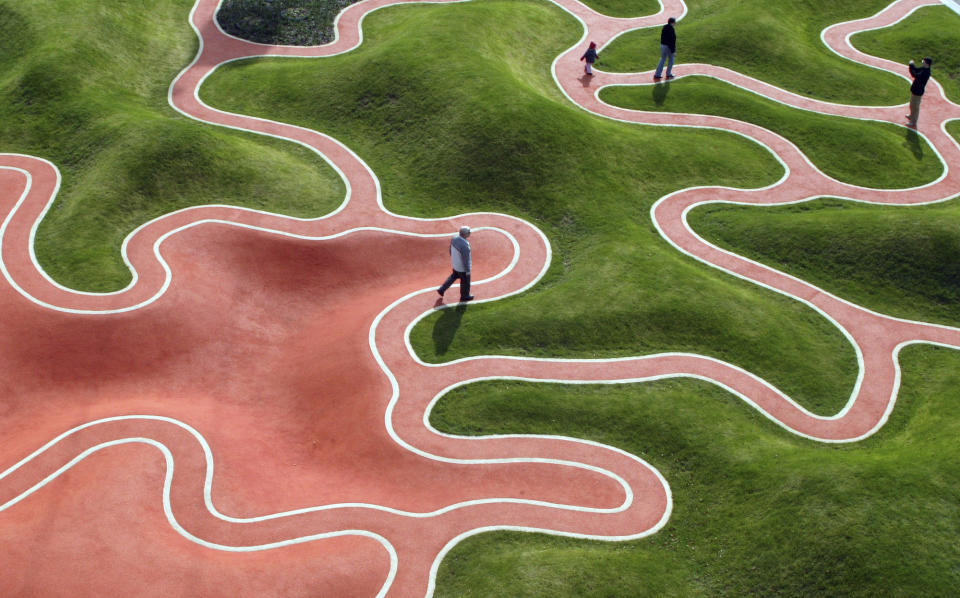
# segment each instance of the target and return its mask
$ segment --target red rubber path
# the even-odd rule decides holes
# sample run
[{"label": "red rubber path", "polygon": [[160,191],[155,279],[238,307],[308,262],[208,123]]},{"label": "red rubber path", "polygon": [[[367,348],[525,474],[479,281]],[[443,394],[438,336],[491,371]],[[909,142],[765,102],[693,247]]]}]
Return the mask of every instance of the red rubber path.
[{"label": "red rubber path", "polygon": [[[771,148],[789,169],[781,182],[762,190],[704,188],[677,192],[658,201],[651,214],[661,233],[680,250],[724,270],[805,301],[845,330],[861,356],[861,380],[846,409],[831,417],[811,414],[761,379],[733,365],[697,355],[671,354],[616,360],[547,360],[485,357],[432,366],[419,362],[405,344],[408,327],[434,307],[436,285],[449,268],[445,250],[449,235],[464,223],[473,227],[478,299],[491,300],[524,290],[539,280],[550,261],[549,244],[537,228],[511,216],[481,213],[434,221],[396,216],[381,206],[377,179],[347,147],[319,132],[218,111],[199,102],[196,91],[206,76],[226,60],[259,55],[329,56],[358,46],[362,15],[398,0],[367,0],[342,12],[336,43],[312,49],[255,45],[226,36],[213,23],[218,0],[198,0],[190,20],[202,39],[201,53],[171,86],[170,103],[188,117],[299,141],[316,149],[344,174],[350,189],[342,208],[324,219],[304,220],[222,206],[188,209],[150,221],[129,238],[124,250],[136,280],[121,292],[105,295],[73,292],[50,282],[31,256],[32,231],[56,193],[60,177],[53,164],[28,156],[0,155],[0,261],[7,284],[0,285],[0,307],[7,327],[0,343],[3,442],[0,448],[0,596],[420,596],[431,593],[436,567],[444,553],[464,536],[491,528],[531,529],[610,540],[642,537],[663,527],[671,512],[667,481],[642,460],[609,447],[570,439],[535,437],[457,438],[438,434],[423,423],[432,401],[452,386],[488,376],[561,381],[629,381],[686,374],[716,381],[792,432],[825,441],[852,441],[873,433],[886,421],[898,391],[897,350],[907,342],[931,342],[960,347],[957,329],[894,319],[855,306],[801,281],[707,244],[686,226],[684,211],[705,201],[771,204],[828,196],[891,204],[939,201],[960,194],[959,146],[940,126],[960,113],[934,81],[927,89],[919,130],[948,165],[943,179],[916,190],[874,190],[845,185],[819,173],[791,142],[760,127],[725,118],[630,111],[601,103],[595,93],[608,84],[649,84],[652,73],[582,76],[580,43],[556,60],[555,77],[570,99],[592,113],[632,122],[713,127],[736,131]],[[712,65],[677,64],[678,73],[712,75],[787,104],[829,114],[900,122],[906,107],[855,107],[818,102]],[[870,19],[829,27],[823,38],[843,56],[899,73],[904,67],[861,54],[845,43],[850,32],[892,24],[931,0],[901,0]],[[686,13],[679,0],[668,0],[661,14],[637,19],[609,19],[572,0],[555,2],[580,19],[601,48],[623,30],[661,25],[668,16]]]}]

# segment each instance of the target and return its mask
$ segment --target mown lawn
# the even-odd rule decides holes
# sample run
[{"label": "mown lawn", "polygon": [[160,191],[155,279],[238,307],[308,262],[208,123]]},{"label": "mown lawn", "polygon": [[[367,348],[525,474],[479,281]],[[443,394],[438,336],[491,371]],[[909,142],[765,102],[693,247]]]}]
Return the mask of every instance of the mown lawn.
[{"label": "mown lawn", "polygon": [[919,186],[936,180],[943,173],[943,163],[926,141],[914,131],[891,123],[843,118],[792,108],[721,81],[705,77],[694,77],[677,81],[645,86],[618,86],[604,88],[600,94],[601,99],[611,104],[636,110],[707,114],[737,119],[764,127],[789,139],[824,173],[843,182],[874,188],[906,188]]},{"label": "mown lawn", "polygon": [[691,211],[689,221],[695,230],[714,243],[798,276],[839,296],[879,312],[903,318],[960,326],[960,203],[956,200],[925,206],[880,206],[826,199],[787,206],[764,208],[711,204]]},{"label": "mown lawn", "polygon": [[661,471],[671,486],[675,503],[670,523],[653,537],[625,543],[592,542],[512,532],[489,533],[470,538],[451,551],[439,569],[437,596],[493,596],[508,587],[510,596],[605,597],[636,596],[951,596],[960,580],[956,539],[960,531],[957,502],[960,477],[957,406],[960,396],[960,355],[955,350],[913,346],[901,353],[904,378],[897,406],[885,427],[871,439],[850,445],[824,445],[791,436],[727,393],[698,381],[669,380],[640,385],[594,388],[509,382],[485,382],[458,388],[438,402],[430,422],[440,429],[467,434],[520,433],[562,434],[600,441],[639,455]]},{"label": "mown lawn", "polygon": [[[957,301],[960,291],[960,228],[956,225],[960,207],[956,199],[928,206],[888,207],[826,199],[789,206],[758,208],[712,204],[692,211],[688,217],[692,227],[710,241],[807,280],[853,302],[890,315],[957,326],[960,322]],[[957,76],[958,60],[948,49],[960,45],[960,16],[945,7],[922,7],[894,27],[857,34],[850,39],[859,49],[905,63],[913,54],[938,56],[936,79],[942,83],[948,95],[958,96]],[[925,158],[898,157],[901,166],[914,166],[928,157],[931,150],[908,132],[899,150],[922,153]],[[960,120],[947,123],[947,131],[960,140]],[[890,148],[891,156],[898,150]]]},{"label": "mown lawn", "polygon": [[919,65],[923,57],[931,57],[934,61],[931,77],[942,85],[948,98],[955,102],[960,102],[960,55],[957,51],[958,32],[960,28],[960,15],[945,6],[927,6],[916,11],[893,27],[859,33],[851,37],[851,43],[861,51],[905,64],[912,59]]},{"label": "mown lawn", "polygon": [[[548,3],[494,1],[443,6],[396,7],[375,12],[366,20],[365,45],[356,51],[330,59],[300,61],[265,59],[233,63],[212,76],[200,94],[207,102],[234,111],[266,116],[329,132],[359,153],[381,178],[385,205],[396,212],[419,216],[441,216],[480,210],[503,211],[529,219],[545,230],[555,249],[554,264],[543,283],[523,296],[470,308],[464,318],[430,316],[414,329],[412,341],[424,360],[437,361],[487,353],[579,357],[608,357],[669,351],[696,351],[726,359],[760,373],[813,409],[833,413],[845,403],[856,376],[855,356],[841,334],[805,306],[722,274],[676,252],[656,232],[649,219],[650,205],[663,195],[679,188],[710,184],[752,187],[770,184],[783,176],[782,168],[766,150],[738,136],[718,131],[630,126],[592,116],[569,104],[556,88],[548,68],[556,54],[578,40],[578,23]],[[425,48],[444,60],[421,61]]]},{"label": "mown lawn", "polygon": [[[579,39],[576,23],[544,4],[497,1],[445,7],[384,9],[367,20],[366,45],[349,55],[322,61],[257,60],[224,68],[201,93],[211,103],[330,131],[358,152],[381,177],[386,205],[399,213],[434,216],[489,209],[520,215],[545,229],[555,249],[554,263],[545,281],[521,297],[468,308],[461,317],[431,316],[414,328],[411,342],[422,357],[432,362],[485,353],[599,358],[684,349],[719,356],[761,374],[818,412],[834,413],[848,397],[854,370],[848,347],[814,314],[678,255],[656,235],[649,221],[650,204],[669,191],[698,184],[765,185],[783,174],[763,150],[719,132],[629,126],[590,117],[559,98],[546,69],[556,54]],[[482,534],[453,549],[441,567],[437,596],[519,596],[908,595],[946,593],[955,582],[958,480],[947,405],[956,398],[955,351],[908,347],[904,367],[904,392],[892,422],[877,436],[857,445],[827,446],[795,438],[722,391],[702,382],[670,380],[650,384],[600,387],[490,382],[463,387],[440,401],[431,422],[450,433],[550,433],[589,438],[631,450],[660,469],[672,485],[677,508],[667,528],[650,538],[630,543],[589,542],[515,533]],[[882,185],[861,171],[875,166],[865,152],[856,166],[828,164],[839,154],[871,151],[894,154],[885,171],[870,170],[887,182],[925,182],[939,174],[926,146],[918,175],[915,154],[895,127],[797,113],[734,91],[723,99],[729,116],[750,108],[772,129],[796,140],[839,178]],[[880,101],[861,95],[866,88],[892,103],[901,102],[902,81],[826,56],[852,85],[823,95],[852,103]],[[864,2],[827,11],[838,19],[858,17]],[[723,84],[711,83],[689,96],[692,105],[717,93]],[[823,125],[838,133],[828,144],[812,132]],[[420,61],[425,50],[444,59]]]},{"label": "mown lawn", "polygon": [[[386,206],[399,213],[433,218],[482,209],[506,212],[535,222],[550,237],[555,259],[544,281],[522,296],[467,308],[459,319],[434,314],[414,328],[411,341],[422,358],[436,362],[482,353],[597,358],[688,350],[725,359],[762,376],[817,413],[834,414],[846,401],[857,377],[854,353],[841,334],[811,309],[682,256],[657,234],[649,218],[650,205],[667,193],[694,185],[766,186],[782,177],[782,168],[767,150],[741,137],[717,131],[633,126],[594,117],[569,104],[556,87],[548,68],[557,54],[581,38],[580,24],[550,3],[528,0],[485,0],[445,6],[416,5],[380,10],[365,19],[365,45],[347,55],[317,60],[250,60],[223,67],[200,92],[206,102],[221,108],[303,125],[334,135],[358,153],[380,176]],[[489,382],[463,387],[440,400],[430,421],[452,434],[547,433],[590,438],[629,450],[658,467],[672,486],[676,510],[666,528],[650,538],[628,543],[585,542],[533,534],[498,533],[476,536],[452,550],[441,567],[437,596],[949,595],[960,581],[956,540],[960,523],[956,403],[960,355],[941,348],[909,347],[902,352],[903,390],[889,423],[873,438],[853,445],[822,445],[792,436],[716,386],[686,379],[608,387]],[[88,290],[115,290],[129,279],[118,250],[125,234],[152,217],[189,205],[227,203],[316,217],[339,205],[345,188],[321,159],[295,145],[191,122],[166,106],[167,85],[197,50],[186,20],[191,0],[156,0],[147,11],[135,0],[33,0],[27,8],[0,0],[0,149],[47,157],[64,171],[64,186],[37,239],[41,263],[61,282]],[[928,208],[874,208],[824,201],[774,210],[704,207],[690,215],[696,228],[762,258],[779,259],[815,282],[881,309],[952,323],[956,316],[949,273],[930,269],[952,255],[954,203]],[[823,48],[818,33],[826,24],[874,14],[884,1],[778,3],[690,0],[690,14],[678,29],[681,60],[720,63],[804,94],[844,103],[902,103],[904,80],[841,59]],[[867,144],[894,155],[890,169],[915,159],[883,125],[841,122],[784,110],[711,81],[671,89],[672,101],[697,103],[722,92],[724,111],[754,113],[826,164]],[[655,29],[620,37],[604,54],[605,68],[648,69],[655,65]],[[869,237],[875,259],[859,280],[846,262]],[[905,255],[894,243],[897,230],[912,242],[937,241],[910,250],[906,272],[888,270]],[[821,125],[853,137],[825,143],[810,132]],[[860,168],[833,164],[838,176],[859,180]],[[937,176],[923,160],[916,180]],[[619,2],[605,6],[629,14],[636,5]],[[817,250],[827,240],[839,249]]]},{"label": "mown lawn", "polygon": [[0,2],[0,151],[33,155],[50,160],[60,169],[64,180],[58,198],[37,231],[36,252],[41,265],[60,283],[87,291],[115,291],[128,283],[131,276],[118,251],[124,237],[147,220],[192,205],[220,203],[277,211],[300,216],[320,216],[341,203],[346,187],[320,157],[292,144],[197,123],[181,116],[167,105],[167,89],[177,73],[191,61],[197,50],[197,38],[186,22],[193,0],[156,0],[145,10],[141,1],[33,0],[28,3]]},{"label": "mown lawn", "polygon": [[[705,63],[723,66],[806,96],[840,103],[862,105],[894,105],[906,102],[907,87],[902,78],[842,58],[827,48],[820,38],[822,29],[832,24],[872,16],[890,3],[885,0],[850,0],[843,2],[828,0],[806,0],[802,2],[772,2],[768,0],[688,0],[688,15],[677,23],[677,52],[675,74],[683,74],[682,63]],[[659,59],[660,25],[625,34],[615,39],[601,54],[600,69],[621,72],[636,72],[654,69]]]}]

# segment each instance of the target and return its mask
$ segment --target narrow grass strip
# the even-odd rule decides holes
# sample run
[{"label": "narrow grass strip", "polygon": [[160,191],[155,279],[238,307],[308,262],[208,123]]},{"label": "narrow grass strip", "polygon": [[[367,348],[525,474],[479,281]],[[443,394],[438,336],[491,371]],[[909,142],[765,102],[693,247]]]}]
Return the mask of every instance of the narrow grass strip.
[{"label": "narrow grass strip", "polygon": [[626,18],[643,16],[655,14],[660,10],[661,4],[656,0],[588,0],[583,3],[600,13],[608,16]]},{"label": "narrow grass strip", "polygon": [[919,9],[903,21],[892,27],[883,29],[859,33],[851,37],[851,43],[861,51],[905,64],[912,59],[919,63],[923,57],[933,57],[932,77],[943,86],[947,96],[955,102],[960,102],[960,22],[960,15],[945,6],[932,6]]},{"label": "narrow grass strip", "polygon": [[63,182],[59,196],[39,228],[35,249],[41,265],[61,284],[87,291],[120,290],[131,278],[119,252],[123,238],[149,219],[192,205],[223,203],[282,212],[299,216],[320,216],[338,206],[346,187],[321,158],[295,145],[205,125],[178,115],[167,104],[167,90],[174,77],[195,56],[197,40],[187,21],[193,0],[157,0],[147,10],[138,2],[35,0],[28,7],[0,4],[0,151],[36,155],[52,161],[62,170]]},{"label": "narrow grass strip", "polygon": [[601,90],[601,99],[613,105],[637,110],[705,114],[727,117],[755,124],[780,134],[792,141],[824,173],[843,182],[874,188],[909,188],[929,183],[941,175],[944,165],[925,140],[913,131],[888,123],[830,116],[790,107],[713,78],[695,77],[675,82],[645,86],[617,86]]},{"label": "narrow grass strip", "polygon": [[[423,359],[435,362],[482,354],[596,358],[680,351],[701,353],[728,360],[765,378],[817,413],[836,413],[848,399],[858,372],[854,352],[837,328],[805,305],[720,272],[683,255],[662,239],[650,222],[649,209],[658,198],[677,189],[700,185],[764,186],[780,179],[784,170],[767,150],[741,137],[721,131],[629,125],[588,115],[557,93],[548,68],[556,55],[579,37],[579,24],[556,7],[538,2],[494,1],[440,6],[400,6],[376,11],[365,20],[365,45],[345,55],[323,60],[260,60],[235,63],[213,75],[200,93],[213,106],[289,122],[330,133],[356,151],[378,173],[387,207],[399,213],[429,217],[484,210],[504,212],[530,220],[546,232],[554,248],[553,268],[538,286],[520,297],[429,316],[412,330],[412,344]],[[423,61],[424,47],[445,59]],[[522,38],[530,40],[519,49],[514,42]]]},{"label": "narrow grass strip", "polygon": [[439,401],[430,420],[438,429],[459,434],[528,433],[571,435],[610,444],[642,457],[660,470],[672,487],[675,508],[669,524],[655,536],[628,543],[604,543],[507,532],[484,534],[468,539],[449,553],[440,568],[436,596],[490,596],[506,585],[516,597],[650,596],[950,596],[958,581],[956,536],[960,533],[960,509],[955,498],[960,491],[959,419],[952,416],[960,396],[960,353],[942,348],[908,347],[902,351],[903,380],[900,398],[888,424],[870,440],[850,445],[825,445],[798,439],[759,416],[749,407],[715,387],[698,381],[668,380],[643,385],[605,386],[569,386],[492,381],[458,388]]},{"label": "narrow grass strip", "polygon": [[830,199],[823,199],[789,206],[771,207],[735,206],[717,204],[698,207],[689,214],[689,222],[697,232],[713,243],[799,277],[846,299],[879,312],[899,317],[958,326],[960,318],[960,199],[926,206],[877,206]]},{"label": "narrow grass strip", "polygon": [[954,120],[946,123],[946,129],[960,144],[960,120]]},{"label": "narrow grass strip", "polygon": [[[810,0],[802,3],[761,0],[694,0],[687,2],[689,14],[677,24],[677,73],[682,74],[682,63],[704,63],[723,66],[806,96],[839,103],[859,105],[893,105],[905,102],[905,88],[903,80],[893,75],[845,59],[832,52],[821,40],[821,30],[832,24],[871,16],[890,4],[887,0],[851,0],[844,2],[829,0]],[[659,59],[659,26],[622,35],[600,54],[599,69],[620,72],[640,72],[654,69]]]}]

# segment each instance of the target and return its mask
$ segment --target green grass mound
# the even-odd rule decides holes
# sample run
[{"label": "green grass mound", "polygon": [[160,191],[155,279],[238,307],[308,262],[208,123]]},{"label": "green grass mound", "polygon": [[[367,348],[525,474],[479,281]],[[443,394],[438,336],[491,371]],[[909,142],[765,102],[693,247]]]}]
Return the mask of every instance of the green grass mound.
[{"label": "green grass mound", "polygon": [[588,0],[583,3],[594,10],[602,14],[614,17],[620,17],[624,18],[651,15],[659,12],[661,5],[657,0]]},{"label": "green grass mound", "polygon": [[919,64],[923,56],[933,57],[932,77],[942,85],[948,98],[960,103],[960,55],[957,51],[960,46],[960,15],[945,6],[923,7],[893,27],[860,33],[851,37],[851,43],[861,51],[905,64],[912,59]]},{"label": "green grass mound", "polygon": [[[555,56],[579,37],[577,22],[544,2],[491,2],[438,6],[394,7],[378,11],[365,20],[365,45],[353,52],[325,60],[259,60],[234,63],[215,74],[200,92],[209,103],[235,111],[264,116],[328,132],[356,151],[380,176],[386,206],[399,213],[433,217],[490,209],[526,218],[546,230],[555,250],[553,266],[541,285],[517,298],[431,315],[412,330],[412,344],[424,359],[435,362],[479,354],[604,357],[672,351],[696,351],[731,361],[760,374],[819,412],[835,413],[846,400],[857,375],[854,354],[842,335],[808,307],[707,267],[678,253],[657,234],[648,217],[652,202],[673,190],[698,185],[763,186],[782,177],[782,168],[769,153],[739,136],[717,131],[634,126],[594,117],[573,106],[557,91],[548,69]],[[426,48],[445,60],[422,60]]]},{"label": "green grass mound", "polygon": [[954,120],[946,123],[946,129],[960,144],[960,120]]},{"label": "green grass mound", "polygon": [[[303,125],[336,136],[368,162],[380,177],[387,207],[404,214],[435,217],[491,209],[527,218],[547,232],[555,252],[552,268],[534,290],[506,300],[433,314],[414,328],[411,341],[422,358],[437,362],[480,353],[600,358],[686,350],[726,359],[763,377],[817,413],[834,414],[845,403],[856,380],[857,361],[845,338],[813,309],[684,257],[658,235],[649,218],[650,205],[669,192],[696,185],[765,186],[781,178],[783,169],[769,152],[739,136],[719,131],[635,126],[594,117],[571,105],[557,89],[548,66],[583,33],[577,21],[548,2],[493,0],[480,3],[388,8],[365,19],[365,45],[349,54],[322,60],[252,60],[231,64],[212,76],[201,95],[218,107]],[[960,395],[956,351],[910,347],[903,352],[903,389],[890,421],[876,437],[853,446],[810,443],[787,433],[726,392],[704,382],[683,379],[617,386],[568,386],[492,382],[461,387],[439,402],[431,420],[442,430],[458,433],[548,433],[584,437],[620,447],[646,459],[666,476],[674,492],[675,510],[668,527],[650,538],[630,543],[587,542],[528,534],[482,534],[459,545],[441,564],[437,596],[538,596],[949,595],[958,584],[958,420],[950,415]],[[320,158],[294,144],[195,123],[166,104],[167,85],[195,54],[197,42],[186,21],[193,0],[156,0],[148,9],[133,0],[35,0],[27,6],[0,3],[0,150],[45,156],[65,174],[61,195],[40,228],[36,247],[42,263],[60,282],[89,290],[116,290],[130,279],[118,252],[123,236],[150,218],[193,204],[228,203],[315,217],[340,205],[344,185]],[[705,0],[691,3],[691,18],[679,26],[681,55],[728,56],[730,66],[810,95],[861,103],[902,103],[903,81],[839,59],[818,43],[824,24],[874,13],[885,2],[731,3]],[[908,277],[894,276],[877,290],[878,302],[928,304],[953,319],[955,299],[901,289],[912,279],[932,289],[948,288],[945,271],[926,271],[952,254],[952,204],[896,213],[921,214],[913,240],[944,239],[911,252]],[[802,233],[789,251],[813,250],[810,238],[834,225],[792,214]],[[860,211],[846,229],[892,230],[880,208]],[[844,268],[823,255],[809,278],[844,278]],[[656,30],[640,34],[643,52],[617,60],[656,60]],[[825,214],[863,208],[810,203]],[[707,219],[748,217],[736,209],[713,213]],[[753,214],[754,227],[774,211]],[[876,277],[888,271],[879,257]],[[775,238],[784,230],[762,225]]]},{"label": "green grass mound", "polygon": [[713,243],[796,276],[846,299],[879,312],[904,318],[936,322],[956,326],[960,323],[960,200],[926,206],[877,206],[838,200],[819,200],[794,205],[775,207],[732,206],[717,204],[698,207],[689,214],[689,222],[697,232]]},{"label": "green grass mound", "polygon": [[886,188],[909,188],[932,182],[942,174],[943,164],[924,139],[914,131],[889,123],[848,119],[792,108],[713,78],[697,77],[648,86],[619,86],[603,88],[600,99],[617,106],[639,110],[707,114],[731,118],[755,124],[780,134],[796,144],[822,172],[838,180],[865,187]]},{"label": "green grass mound", "polygon": [[467,435],[515,433],[563,434],[610,444],[643,458],[665,475],[673,491],[674,511],[666,527],[653,536],[632,542],[599,542],[502,531],[473,537],[456,546],[440,564],[436,597],[499,595],[506,586],[514,597],[809,596],[948,596],[960,582],[958,535],[960,531],[960,444],[960,419],[954,416],[960,396],[960,352],[940,348],[908,347],[902,352],[903,382],[898,404],[886,426],[871,439],[850,445],[827,445],[801,439],[770,422],[739,399],[707,383],[690,380],[666,380],[639,385],[605,386],[561,385],[490,381],[457,388],[437,403],[430,422],[442,431]]},{"label": "green grass mound", "polygon": [[[688,4],[689,14],[677,24],[677,73],[682,75],[682,63],[705,63],[726,67],[806,96],[841,103],[864,105],[896,105],[906,101],[908,90],[903,80],[893,75],[849,61],[833,53],[821,40],[821,30],[832,24],[871,16],[889,4],[888,0],[851,0],[847,2],[828,0],[809,0],[805,2],[771,2],[767,0],[691,0]],[[600,69],[621,72],[639,72],[654,69],[659,59],[660,26],[621,35],[601,53]]]},{"label": "green grass mound", "polygon": [[308,46],[330,43],[335,39],[334,22],[337,15],[345,8],[359,0],[223,0],[217,13],[217,20],[222,29],[231,35],[254,42],[267,44]]},{"label": "green grass mound", "polygon": [[157,0],[146,11],[142,2],[35,0],[24,6],[0,3],[0,151],[33,155],[48,159],[60,168],[64,179],[59,196],[37,232],[36,251],[41,264],[59,283],[89,291],[115,291],[129,282],[130,274],[120,257],[122,238],[147,220],[189,205],[227,203],[305,216],[319,216],[338,206],[346,190],[336,174],[317,156],[292,144],[199,124],[180,115],[167,105],[168,85],[196,53],[197,40],[187,21],[193,0]]}]

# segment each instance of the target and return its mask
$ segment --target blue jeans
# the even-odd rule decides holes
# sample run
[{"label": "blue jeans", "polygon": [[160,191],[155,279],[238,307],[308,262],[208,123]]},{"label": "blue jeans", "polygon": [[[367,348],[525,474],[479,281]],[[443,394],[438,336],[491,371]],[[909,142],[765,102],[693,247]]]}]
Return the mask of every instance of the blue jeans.
[{"label": "blue jeans", "polygon": [[660,46],[661,53],[661,57],[656,69],[655,77],[660,78],[663,70],[664,63],[669,59],[667,70],[667,76],[672,77],[672,68],[674,64],[675,52],[671,52],[669,47],[663,43]]}]

